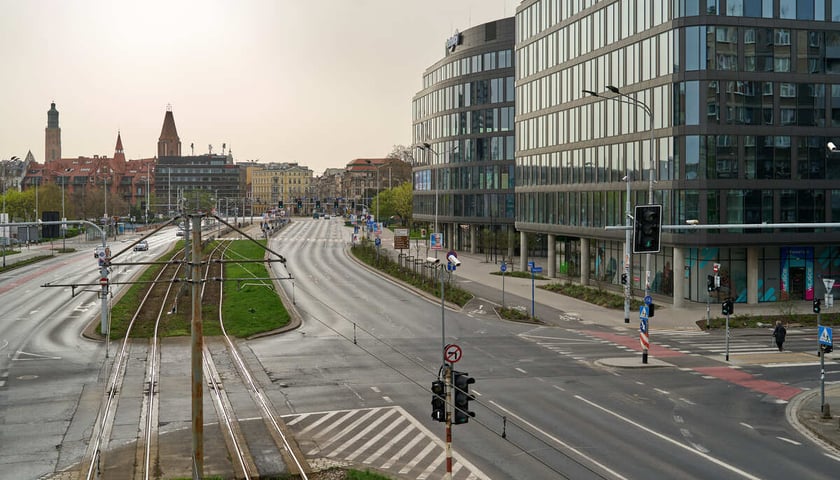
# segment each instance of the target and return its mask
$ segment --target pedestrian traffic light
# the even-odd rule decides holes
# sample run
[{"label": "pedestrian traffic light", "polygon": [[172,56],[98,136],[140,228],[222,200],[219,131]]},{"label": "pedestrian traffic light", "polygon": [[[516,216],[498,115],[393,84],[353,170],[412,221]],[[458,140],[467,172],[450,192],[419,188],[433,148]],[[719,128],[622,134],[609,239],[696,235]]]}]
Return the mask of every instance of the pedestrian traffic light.
[{"label": "pedestrian traffic light", "polygon": [[711,292],[715,290],[715,279],[713,275],[708,275],[707,278],[707,292]]},{"label": "pedestrian traffic light", "polygon": [[627,283],[627,275],[626,273],[622,273],[621,276],[621,283],[622,285],[626,285]]},{"label": "pedestrian traffic light", "polygon": [[336,200],[334,202],[334,209],[338,209],[339,207],[339,202],[340,201]]},{"label": "pedestrian traffic light", "polygon": [[321,203],[320,200],[317,200],[316,203],[316,207],[319,208],[321,207]]},{"label": "pedestrian traffic light", "polygon": [[302,207],[302,200],[298,199],[297,204],[298,209],[301,209]]},{"label": "pedestrian traffic light", "polygon": [[662,205],[636,205],[635,211],[633,239],[634,245],[633,253],[655,253],[660,251],[660,239],[662,220]]},{"label": "pedestrian traffic light", "polygon": [[469,385],[475,383],[475,379],[471,377],[465,372],[453,371],[454,395],[454,413],[453,424],[463,424],[468,423],[470,417],[474,417],[475,413],[469,410],[469,402],[476,398],[469,394]]},{"label": "pedestrian traffic light", "polygon": [[819,299],[814,299],[813,302],[813,312],[816,313],[820,313],[821,309],[821,300]]},{"label": "pedestrian traffic light", "polygon": [[284,207],[284,201],[282,200],[281,199],[278,203],[278,208],[283,209]]},{"label": "pedestrian traffic light", "polygon": [[437,380],[432,383],[431,390],[433,394],[432,403],[432,412],[431,416],[433,420],[441,422],[446,422],[445,386],[444,381]]},{"label": "pedestrian traffic light", "polygon": [[730,315],[734,313],[734,304],[731,299],[728,298],[723,301],[722,306],[722,314],[725,315]]}]

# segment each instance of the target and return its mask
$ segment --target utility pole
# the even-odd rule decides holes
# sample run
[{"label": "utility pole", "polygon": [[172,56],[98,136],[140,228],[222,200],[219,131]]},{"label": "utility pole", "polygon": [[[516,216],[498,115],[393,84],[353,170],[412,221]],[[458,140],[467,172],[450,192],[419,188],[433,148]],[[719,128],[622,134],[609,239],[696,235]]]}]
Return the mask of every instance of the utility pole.
[{"label": "utility pole", "polygon": [[[193,479],[203,478],[203,456],[204,452],[203,435],[203,337],[201,308],[200,287],[201,279],[200,275],[201,255],[200,249],[201,241],[201,215],[196,214],[192,219],[192,238],[191,253],[189,262],[192,287],[191,291],[192,301],[191,355],[192,387],[192,429]],[[185,226],[189,229],[189,222],[185,221]],[[190,233],[188,229],[185,236],[187,239]]]}]

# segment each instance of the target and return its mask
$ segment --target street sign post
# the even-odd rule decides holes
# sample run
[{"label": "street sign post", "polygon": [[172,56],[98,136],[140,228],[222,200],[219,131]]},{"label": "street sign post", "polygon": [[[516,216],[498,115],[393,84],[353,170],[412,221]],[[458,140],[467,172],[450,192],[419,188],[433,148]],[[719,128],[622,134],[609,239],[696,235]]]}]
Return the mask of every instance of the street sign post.
[{"label": "street sign post", "polygon": [[502,309],[506,308],[505,307],[505,281],[504,283],[505,274],[507,267],[506,263],[503,260],[500,266],[500,270],[502,275]]},{"label": "street sign post", "polygon": [[649,308],[647,304],[640,306],[640,342],[642,350],[642,363],[647,365],[648,361],[649,339]]},{"label": "street sign post", "polygon": [[832,328],[826,326],[818,325],[818,347],[820,355],[820,409],[824,419],[830,413],[825,411],[825,355],[833,350],[833,341]]}]

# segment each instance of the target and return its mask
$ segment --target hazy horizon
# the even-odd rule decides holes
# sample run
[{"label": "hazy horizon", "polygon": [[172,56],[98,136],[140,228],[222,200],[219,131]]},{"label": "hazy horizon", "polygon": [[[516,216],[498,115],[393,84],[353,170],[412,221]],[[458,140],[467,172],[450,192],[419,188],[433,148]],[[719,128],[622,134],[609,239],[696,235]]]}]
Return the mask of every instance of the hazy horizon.
[{"label": "hazy horizon", "polygon": [[74,1],[46,0],[35,2],[5,2],[0,24],[5,41],[0,43],[0,51],[6,67],[0,79],[4,110],[0,132],[0,160],[32,153],[38,162],[44,163],[44,133],[51,101],[56,103],[61,131],[63,158],[98,155],[112,156],[119,131],[127,159],[154,158],[167,105],[171,105],[185,156],[195,144],[195,153],[220,152],[225,143],[236,161],[297,162],[320,174],[327,168],[341,168],[354,158],[386,156],[395,145],[411,143],[411,98],[422,88],[422,71],[444,56],[444,41],[456,31],[514,15],[520,0],[401,1],[397,0],[312,0],[304,2],[277,0],[144,2],[140,3],[87,0]]}]

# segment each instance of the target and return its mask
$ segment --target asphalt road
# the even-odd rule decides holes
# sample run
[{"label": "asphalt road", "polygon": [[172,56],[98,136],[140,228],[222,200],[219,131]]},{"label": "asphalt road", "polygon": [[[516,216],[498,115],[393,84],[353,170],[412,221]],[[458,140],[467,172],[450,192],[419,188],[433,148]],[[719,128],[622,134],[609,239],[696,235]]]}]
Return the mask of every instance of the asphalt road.
[{"label": "asphalt road", "polygon": [[[537,314],[557,325],[535,325],[500,321],[491,311],[501,292],[490,290],[461,311],[445,310],[445,338],[441,339],[441,306],[437,299],[423,297],[364,268],[351,259],[345,251],[350,232],[339,219],[323,220],[301,219],[274,237],[272,248],[285,256],[294,280],[280,282],[304,321],[300,328],[285,334],[242,342],[252,365],[261,370],[271,399],[313,461],[348,463],[379,469],[400,478],[439,478],[444,467],[443,424],[432,421],[429,386],[439,372],[442,343],[458,343],[465,354],[456,367],[474,377],[472,409],[477,415],[469,424],[453,426],[456,479],[587,478],[768,478],[836,478],[839,458],[820,450],[790,427],[785,418],[786,399],[795,391],[814,387],[813,367],[752,365],[721,369],[720,334],[698,335],[658,332],[656,358],[668,362],[661,368],[614,368],[612,360],[635,356],[627,346],[638,341],[625,330],[600,326],[549,308]],[[104,345],[80,338],[80,331],[100,308],[94,292],[71,297],[68,289],[42,289],[44,282],[95,282],[98,273],[91,252],[83,251],[0,276],[0,406],[0,478],[32,479],[72,466],[82,455],[99,401],[105,369]],[[735,335],[730,346],[734,354],[768,346],[769,340]],[[790,348],[798,346],[797,332],[790,332]],[[172,239],[151,242],[152,252]],[[509,295],[507,302],[530,302]]]}]

